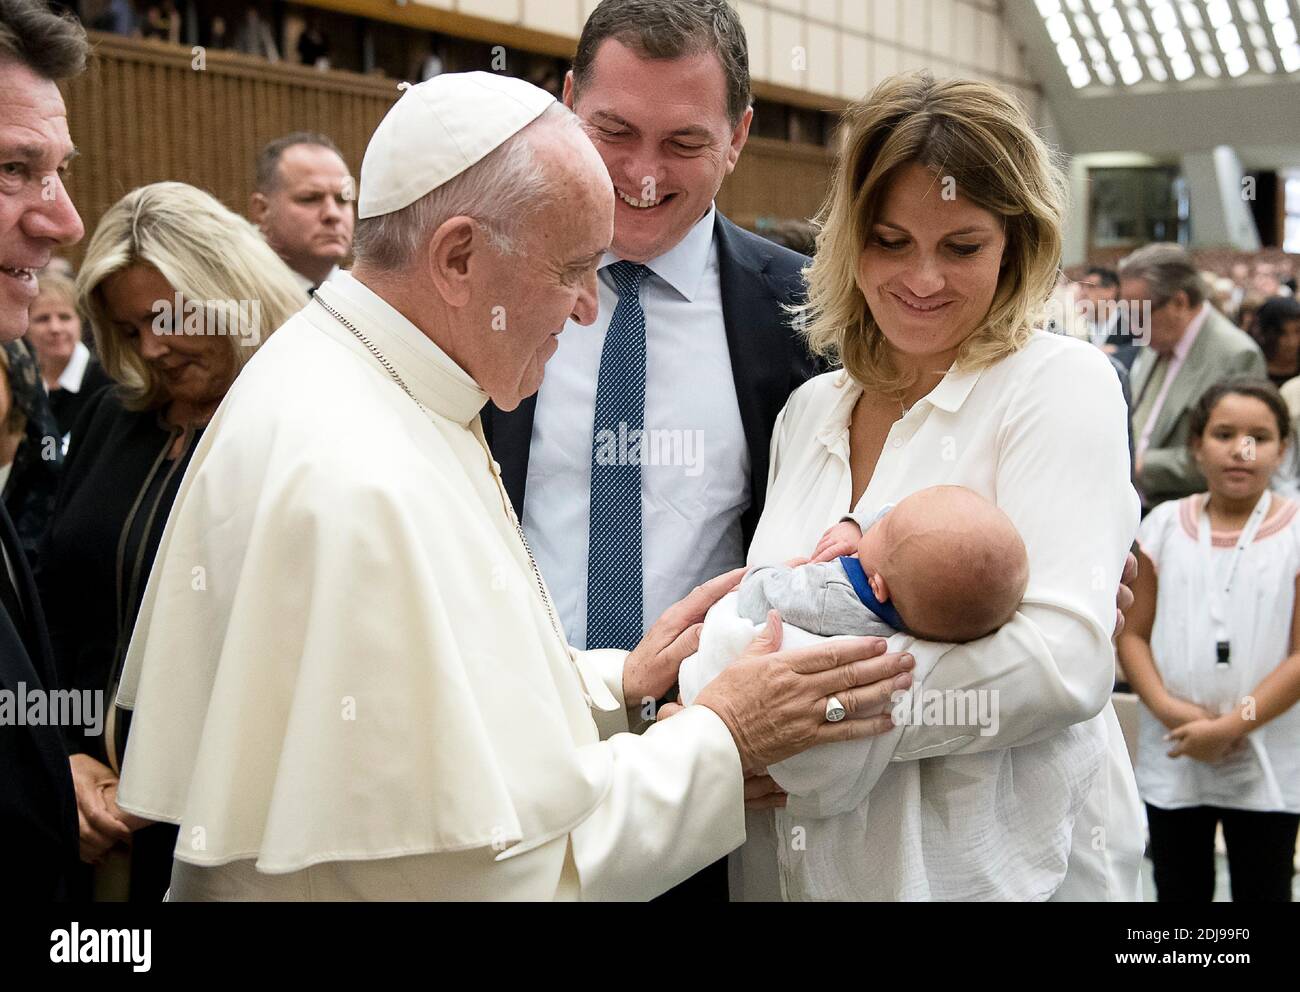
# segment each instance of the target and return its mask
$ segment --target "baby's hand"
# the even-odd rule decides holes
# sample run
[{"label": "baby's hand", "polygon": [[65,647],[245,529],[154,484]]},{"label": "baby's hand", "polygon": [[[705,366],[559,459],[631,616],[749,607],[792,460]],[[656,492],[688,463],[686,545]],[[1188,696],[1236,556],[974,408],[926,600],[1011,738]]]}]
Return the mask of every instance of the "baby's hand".
[{"label": "baby's hand", "polygon": [[813,554],[812,563],[819,563],[831,561],[839,557],[856,554],[858,545],[862,535],[861,529],[856,523],[847,520],[839,523],[827,530],[820,540]]}]

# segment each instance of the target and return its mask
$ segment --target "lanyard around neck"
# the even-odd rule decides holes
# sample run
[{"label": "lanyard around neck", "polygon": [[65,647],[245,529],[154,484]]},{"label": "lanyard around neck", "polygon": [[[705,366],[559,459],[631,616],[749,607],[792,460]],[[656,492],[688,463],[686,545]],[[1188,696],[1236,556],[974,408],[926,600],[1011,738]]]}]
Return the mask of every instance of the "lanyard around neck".
[{"label": "lanyard around neck", "polygon": [[1212,555],[1211,525],[1209,517],[1208,500],[1200,515],[1198,529],[1198,538],[1205,574],[1209,577],[1208,594],[1210,615],[1215,627],[1216,640],[1228,641],[1227,618],[1227,606],[1235,574],[1245,551],[1253,541],[1268,513],[1271,503],[1271,493],[1266,489],[1258,501],[1240,535],[1225,568],[1216,567]]}]

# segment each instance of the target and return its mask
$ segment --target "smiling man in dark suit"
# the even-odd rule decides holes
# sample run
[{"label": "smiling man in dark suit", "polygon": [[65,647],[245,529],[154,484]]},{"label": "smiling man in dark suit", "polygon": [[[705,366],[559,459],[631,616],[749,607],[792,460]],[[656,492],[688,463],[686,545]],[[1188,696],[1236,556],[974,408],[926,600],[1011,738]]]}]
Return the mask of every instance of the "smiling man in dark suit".
[{"label": "smiling man in dark suit", "polygon": [[[39,0],[0,0],[0,145],[0,340],[11,341],[26,333],[29,307],[37,292],[35,272],[48,264],[54,248],[75,244],[85,232],[61,179],[73,152],[64,104],[56,82],[81,72],[88,52],[84,31],[74,22],[56,16]],[[55,689],[52,653],[35,587],[10,518],[0,503],[0,689],[7,704],[0,721],[0,887],[8,897],[46,899],[65,896],[64,877],[79,853],[77,808],[68,759],[57,725],[27,725],[24,701]]]},{"label": "smiling man in dark suit", "polygon": [[[801,295],[804,257],[743,231],[717,212],[713,200],[744,149],[753,115],[745,33],[737,15],[724,0],[604,0],[585,24],[563,98],[582,120],[610,173],[617,197],[613,251],[599,265],[600,313],[593,326],[567,325],[538,396],[508,415],[489,407],[484,426],[573,646],[631,648],[639,642],[646,624],[699,583],[742,564],[763,506],[772,428],[790,393],[814,373],[814,366],[783,308]],[[725,878],[718,867],[691,887],[692,895],[725,899]]]}]

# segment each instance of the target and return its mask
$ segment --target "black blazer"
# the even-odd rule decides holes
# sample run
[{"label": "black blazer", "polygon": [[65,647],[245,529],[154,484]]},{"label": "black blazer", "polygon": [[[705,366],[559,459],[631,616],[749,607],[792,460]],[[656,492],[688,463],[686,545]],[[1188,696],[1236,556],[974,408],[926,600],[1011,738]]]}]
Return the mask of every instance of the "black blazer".
[{"label": "black blazer", "polygon": [[[791,393],[820,369],[809,354],[781,305],[797,302],[804,294],[802,271],[809,259],[737,227],[720,213],[716,213],[715,229],[724,324],[742,423],[750,455],[752,502],[741,521],[746,547],[752,539],[764,505],[772,430],[776,418]],[[500,466],[509,497],[522,518],[536,398],[532,396],[511,413],[504,413],[491,404],[483,412],[484,433]]]},{"label": "black blazer", "polygon": [[[22,726],[8,719],[0,722],[0,880],[0,888],[11,899],[45,901],[66,896],[66,874],[78,859],[78,824],[76,804],[69,763],[59,726]],[[17,708],[21,683],[27,692],[57,689],[53,658],[35,585],[8,514],[0,504],[0,536],[16,574],[16,589],[27,622],[21,624],[0,605],[0,690],[10,693]]]}]

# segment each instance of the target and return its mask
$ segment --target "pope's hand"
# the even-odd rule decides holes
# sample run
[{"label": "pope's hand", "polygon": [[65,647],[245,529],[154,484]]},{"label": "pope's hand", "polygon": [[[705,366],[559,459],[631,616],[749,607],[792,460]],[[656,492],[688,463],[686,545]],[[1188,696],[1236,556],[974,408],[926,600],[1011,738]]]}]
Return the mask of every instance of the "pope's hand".
[{"label": "pope's hand", "polygon": [[681,662],[697,651],[704,616],[711,607],[741,582],[746,570],[742,568],[721,575],[697,587],[685,598],[668,609],[650,629],[625,662],[623,679],[624,697],[629,706],[644,700],[660,700],[676,682]]},{"label": "pope's hand", "polygon": [[[781,652],[781,625],[778,613],[771,611],[767,626],[741,657],[706,685],[694,702],[712,709],[723,720],[735,741],[746,778],[761,775],[771,765],[818,744],[862,738],[886,732],[894,725],[888,710],[891,694],[911,686],[913,659],[906,654],[885,654],[886,642],[880,638],[833,639],[813,647]],[[833,723],[826,721],[827,699],[834,694],[852,718]]]}]

